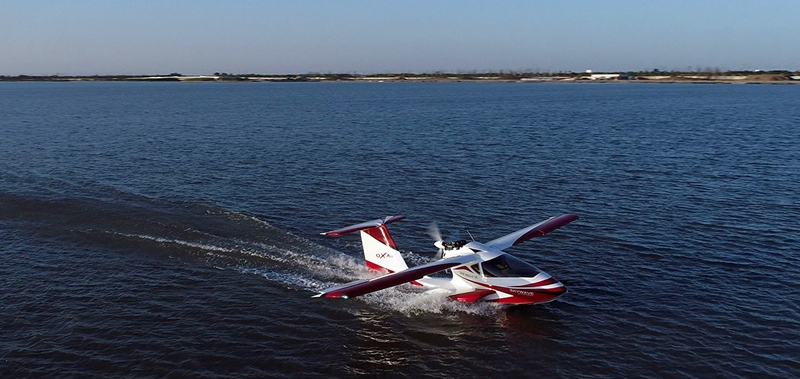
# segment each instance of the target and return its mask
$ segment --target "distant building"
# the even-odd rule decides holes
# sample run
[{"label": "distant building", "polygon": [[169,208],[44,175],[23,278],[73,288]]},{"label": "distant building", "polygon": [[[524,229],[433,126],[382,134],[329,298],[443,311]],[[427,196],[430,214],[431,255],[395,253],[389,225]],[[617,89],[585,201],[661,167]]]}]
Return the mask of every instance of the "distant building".
[{"label": "distant building", "polygon": [[591,74],[588,78],[591,80],[618,80],[622,77],[621,76],[620,74]]},{"label": "distant building", "polygon": [[367,76],[363,77],[356,77],[355,80],[366,81],[388,81],[401,80],[402,78],[403,77],[395,76],[388,76],[384,77],[378,76]]}]

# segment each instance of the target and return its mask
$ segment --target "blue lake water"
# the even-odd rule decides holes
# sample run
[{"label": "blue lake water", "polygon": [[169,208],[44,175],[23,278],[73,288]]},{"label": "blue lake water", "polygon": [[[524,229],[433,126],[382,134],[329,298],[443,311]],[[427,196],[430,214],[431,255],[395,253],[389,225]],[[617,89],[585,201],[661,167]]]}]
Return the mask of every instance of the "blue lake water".
[{"label": "blue lake water", "polygon": [[[800,85],[419,83],[102,83],[0,83],[0,376],[5,377],[481,377],[791,377],[800,372],[800,148]],[[512,307],[448,301],[443,295],[403,286],[348,300],[311,299],[317,290],[367,276],[357,237],[327,238],[317,233],[392,214],[408,215],[407,220],[389,226],[399,247],[412,265],[429,261],[435,252],[425,229],[436,220],[446,237],[490,240],[560,213],[577,213],[581,219],[548,235],[507,250],[560,279],[570,292],[550,304]]]}]

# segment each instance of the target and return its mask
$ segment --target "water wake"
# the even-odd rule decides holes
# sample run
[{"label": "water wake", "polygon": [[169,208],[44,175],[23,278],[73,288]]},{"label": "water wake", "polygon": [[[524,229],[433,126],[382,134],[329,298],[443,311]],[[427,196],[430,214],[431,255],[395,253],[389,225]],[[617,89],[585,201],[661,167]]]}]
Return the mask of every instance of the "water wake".
[{"label": "water wake", "polygon": [[[367,268],[362,259],[359,242],[334,241],[331,248],[278,228],[258,216],[204,204],[177,204],[155,199],[127,196],[125,201],[102,200],[92,197],[39,198],[6,195],[6,213],[48,232],[66,236],[79,236],[85,242],[197,263],[224,270],[234,270],[247,274],[259,275],[285,289],[307,293],[308,297],[325,289],[354,280],[374,277],[378,275]],[[495,311],[492,305],[463,304],[449,300],[443,291],[421,289],[408,284],[359,297],[358,301],[410,315],[425,313],[443,313],[456,312],[472,314],[484,314]],[[427,262],[430,257],[404,251],[405,258],[413,265]]]}]

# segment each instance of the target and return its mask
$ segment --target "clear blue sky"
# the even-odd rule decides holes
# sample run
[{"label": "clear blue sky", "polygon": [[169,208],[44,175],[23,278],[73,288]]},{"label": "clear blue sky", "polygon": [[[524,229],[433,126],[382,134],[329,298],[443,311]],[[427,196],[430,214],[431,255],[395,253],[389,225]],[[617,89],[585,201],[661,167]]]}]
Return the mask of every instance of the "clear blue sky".
[{"label": "clear blue sky", "polygon": [[165,73],[206,74],[217,72],[279,74],[290,73],[352,73],[527,70],[546,72],[572,71],[685,70],[716,68],[723,70],[800,70],[800,0],[690,0],[659,1],[643,0],[500,1],[374,0],[367,1],[165,0],[0,0],[0,75],[22,75],[161,74]]}]

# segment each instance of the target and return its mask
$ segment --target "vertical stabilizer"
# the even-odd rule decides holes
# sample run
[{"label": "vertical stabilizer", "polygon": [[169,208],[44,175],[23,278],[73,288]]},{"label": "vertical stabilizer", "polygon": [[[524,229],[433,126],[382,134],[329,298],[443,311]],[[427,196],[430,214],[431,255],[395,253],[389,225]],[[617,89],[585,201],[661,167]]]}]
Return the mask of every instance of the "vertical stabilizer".
[{"label": "vertical stabilizer", "polygon": [[364,253],[367,266],[372,269],[381,271],[396,272],[409,268],[397,248],[397,247],[384,223],[380,226],[360,231]]},{"label": "vertical stabilizer", "polygon": [[388,216],[381,219],[373,220],[328,232],[321,234],[331,236],[339,236],[355,232],[360,231],[365,258],[367,267],[375,270],[392,272],[396,272],[404,270],[408,268],[386,226],[387,224],[404,219],[406,216]]}]

